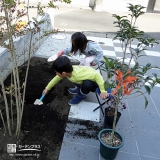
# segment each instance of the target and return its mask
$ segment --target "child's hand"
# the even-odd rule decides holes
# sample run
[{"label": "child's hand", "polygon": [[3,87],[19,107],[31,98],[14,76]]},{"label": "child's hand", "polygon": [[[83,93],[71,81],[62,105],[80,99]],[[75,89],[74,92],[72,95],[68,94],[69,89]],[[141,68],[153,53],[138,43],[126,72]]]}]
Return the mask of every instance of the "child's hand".
[{"label": "child's hand", "polygon": [[106,92],[102,92],[101,94],[100,92],[100,97],[104,100],[108,97],[108,93]]},{"label": "child's hand", "polygon": [[63,51],[62,51],[58,53],[57,57],[63,56],[61,55],[65,52]]},{"label": "child's hand", "polygon": [[90,63],[91,66],[95,66],[96,64],[93,62]]},{"label": "child's hand", "polygon": [[49,90],[45,89],[44,89],[42,93],[45,95],[48,94]]}]

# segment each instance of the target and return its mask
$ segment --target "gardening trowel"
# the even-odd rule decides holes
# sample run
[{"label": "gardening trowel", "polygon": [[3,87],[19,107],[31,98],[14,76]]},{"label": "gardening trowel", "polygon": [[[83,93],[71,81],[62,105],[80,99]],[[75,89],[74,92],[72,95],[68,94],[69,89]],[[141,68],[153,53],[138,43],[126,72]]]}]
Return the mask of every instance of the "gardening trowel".
[{"label": "gardening trowel", "polygon": [[43,93],[40,99],[36,99],[34,103],[34,105],[42,105],[44,103],[42,101],[45,96]]}]

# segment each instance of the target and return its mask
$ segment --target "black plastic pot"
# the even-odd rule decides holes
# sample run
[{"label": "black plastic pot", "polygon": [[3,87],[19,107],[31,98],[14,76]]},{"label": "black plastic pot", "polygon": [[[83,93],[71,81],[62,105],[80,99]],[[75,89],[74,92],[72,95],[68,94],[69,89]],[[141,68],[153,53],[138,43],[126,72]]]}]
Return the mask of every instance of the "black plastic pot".
[{"label": "black plastic pot", "polygon": [[100,153],[103,158],[107,160],[113,160],[115,159],[119,149],[124,145],[124,141],[122,136],[117,132],[114,133],[117,135],[118,135],[122,142],[119,146],[113,147],[106,144],[101,140],[101,136],[103,133],[112,132],[112,129],[104,129],[100,131],[98,135],[98,139],[100,142]]},{"label": "black plastic pot", "polygon": [[[107,128],[112,129],[114,117],[114,115],[108,115],[108,110],[109,112],[108,108],[105,108],[104,122],[104,126],[103,124],[104,128]],[[117,112],[117,116],[116,123],[117,124],[121,115],[121,113],[119,112]]]}]

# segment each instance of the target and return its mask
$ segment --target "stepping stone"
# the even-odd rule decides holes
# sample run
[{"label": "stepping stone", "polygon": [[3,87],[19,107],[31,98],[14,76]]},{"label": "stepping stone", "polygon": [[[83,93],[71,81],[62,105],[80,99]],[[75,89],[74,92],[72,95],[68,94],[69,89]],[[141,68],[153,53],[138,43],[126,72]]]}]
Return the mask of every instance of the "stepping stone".
[{"label": "stepping stone", "polygon": [[99,122],[100,120],[100,109],[99,109],[94,112],[92,111],[99,105],[98,103],[86,102],[84,101],[82,102],[77,105],[75,105],[71,106],[69,114],[69,118],[74,118],[84,120],[94,121]]}]

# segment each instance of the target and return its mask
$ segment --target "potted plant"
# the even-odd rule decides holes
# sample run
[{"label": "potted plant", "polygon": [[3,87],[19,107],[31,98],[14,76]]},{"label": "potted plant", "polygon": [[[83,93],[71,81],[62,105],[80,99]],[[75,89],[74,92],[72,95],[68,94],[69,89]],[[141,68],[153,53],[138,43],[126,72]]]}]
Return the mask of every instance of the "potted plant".
[{"label": "potted plant", "polygon": [[[104,84],[106,89],[111,87],[112,93],[111,91],[112,98],[108,101],[111,101],[109,106],[114,108],[114,117],[112,129],[104,129],[98,133],[98,137],[100,144],[100,152],[102,156],[106,159],[115,159],[118,151],[124,144],[122,136],[117,132],[115,130],[117,115],[119,106],[122,104],[123,108],[126,106],[123,104],[123,100],[127,98],[132,98],[143,95],[145,99],[145,107],[147,107],[148,103],[147,99],[145,95],[146,93],[150,94],[152,89],[156,84],[160,84],[160,78],[158,78],[156,73],[152,73],[153,76],[147,76],[148,70],[159,67],[154,66],[149,63],[142,65],[139,63],[139,59],[144,56],[142,51],[146,50],[148,46],[149,47],[153,47],[154,44],[158,44],[158,42],[153,38],[144,37],[144,32],[139,30],[135,26],[136,20],[140,15],[144,14],[143,9],[146,8],[140,5],[135,5],[129,4],[128,8],[131,13],[129,15],[131,19],[126,16],[120,16],[115,14],[113,15],[117,20],[113,23],[120,29],[116,33],[114,40],[118,40],[120,41],[123,54],[122,58],[118,59],[115,59],[104,57],[105,61],[105,65],[102,69],[106,71],[107,79]],[[132,43],[135,39],[138,43],[136,47],[133,47]],[[141,90],[145,87],[145,91]]]}]

